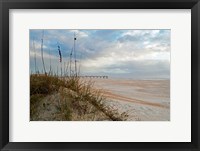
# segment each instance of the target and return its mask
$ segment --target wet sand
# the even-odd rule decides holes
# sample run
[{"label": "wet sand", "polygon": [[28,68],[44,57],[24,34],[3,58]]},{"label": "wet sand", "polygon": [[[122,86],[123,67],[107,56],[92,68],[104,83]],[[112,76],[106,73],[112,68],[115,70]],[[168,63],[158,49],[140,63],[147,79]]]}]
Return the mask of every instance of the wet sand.
[{"label": "wet sand", "polygon": [[170,119],[170,80],[138,80],[116,79],[108,79],[92,78],[94,79],[90,79],[94,82],[94,87],[100,89],[102,89],[106,98],[106,104],[115,108],[121,113],[125,112],[129,114],[128,120],[133,121],[133,120],[142,121],[169,121]]}]

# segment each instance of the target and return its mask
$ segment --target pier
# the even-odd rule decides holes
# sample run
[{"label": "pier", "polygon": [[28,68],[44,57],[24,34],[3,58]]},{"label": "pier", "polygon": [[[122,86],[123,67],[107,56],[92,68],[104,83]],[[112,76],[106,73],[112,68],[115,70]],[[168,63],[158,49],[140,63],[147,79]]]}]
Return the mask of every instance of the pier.
[{"label": "pier", "polygon": [[99,78],[108,79],[108,76],[79,76],[77,77],[84,78]]}]

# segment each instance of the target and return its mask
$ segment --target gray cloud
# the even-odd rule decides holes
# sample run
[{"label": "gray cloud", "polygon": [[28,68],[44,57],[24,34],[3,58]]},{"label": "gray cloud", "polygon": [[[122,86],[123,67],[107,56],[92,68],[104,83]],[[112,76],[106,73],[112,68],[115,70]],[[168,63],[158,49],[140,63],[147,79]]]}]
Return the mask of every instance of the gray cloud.
[{"label": "gray cloud", "polygon": [[[54,71],[57,71],[57,67],[59,68],[60,65],[57,47],[58,43],[61,47],[63,60],[63,66],[69,62],[69,55],[71,50],[73,46],[73,36],[75,31],[77,39],[76,42],[76,50],[78,63],[81,67],[82,74],[104,74],[115,77],[144,78],[169,78],[170,72],[170,30],[45,30],[44,42],[44,46],[45,60],[47,68],[49,67],[49,58],[53,59],[52,60],[52,67]],[[40,58],[41,40],[42,30],[31,30],[30,35],[30,50],[31,54],[30,61],[30,67],[33,72],[34,70],[34,50],[32,46],[33,38],[35,42],[35,47],[38,54],[38,58]],[[40,59],[38,59],[38,66],[39,70],[42,70],[42,65]],[[49,55],[49,50],[51,51],[51,55]]]}]

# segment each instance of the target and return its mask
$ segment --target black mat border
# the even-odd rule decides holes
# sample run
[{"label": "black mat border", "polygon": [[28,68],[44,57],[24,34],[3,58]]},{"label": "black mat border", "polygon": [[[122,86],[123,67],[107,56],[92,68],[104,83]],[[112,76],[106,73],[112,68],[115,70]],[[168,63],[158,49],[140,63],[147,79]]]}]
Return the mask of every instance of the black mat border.
[{"label": "black mat border", "polygon": [[[200,107],[198,90],[200,85],[199,78],[200,72],[199,67],[199,61],[200,29],[199,31],[200,25],[200,5],[199,0],[94,0],[47,0],[0,0],[0,69],[0,149],[5,151],[10,150],[14,151],[17,150],[70,150],[78,151],[81,150],[123,150],[148,151],[159,150],[168,151],[166,150],[174,151],[172,150],[181,151],[200,151],[200,141],[199,139],[200,133],[199,129],[200,125],[200,117],[199,113]],[[93,143],[89,142],[85,143],[76,142],[70,143],[58,143],[54,142],[50,143],[33,143],[9,142],[9,9],[191,9],[191,28],[192,26],[191,35],[191,43],[192,45],[191,49],[192,57],[191,67],[192,71],[191,73],[192,77],[191,81],[192,103],[192,124],[191,122],[192,129],[191,133],[192,137],[192,142],[168,142],[164,143],[154,142],[141,142],[137,143],[115,142],[97,142]]]}]

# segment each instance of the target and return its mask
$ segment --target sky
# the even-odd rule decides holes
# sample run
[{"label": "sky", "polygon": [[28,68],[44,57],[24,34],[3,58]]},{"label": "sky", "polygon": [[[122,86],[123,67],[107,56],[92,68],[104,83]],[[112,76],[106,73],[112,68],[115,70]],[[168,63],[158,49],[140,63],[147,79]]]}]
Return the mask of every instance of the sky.
[{"label": "sky", "polygon": [[[73,73],[75,67],[74,60],[74,56],[76,53],[77,69],[80,75],[102,75],[114,78],[148,79],[170,79],[170,73],[170,30],[163,29],[159,30],[84,30],[53,29],[36,29],[32,29],[29,31],[30,67],[31,73],[35,73],[35,58],[36,60],[36,71],[44,72],[41,56],[41,40],[43,36],[43,55],[46,71],[49,72],[51,64],[51,72],[61,74],[61,66],[63,74],[65,69],[69,74],[70,62],[70,53],[73,52],[71,66]],[[60,60],[58,46],[60,47],[62,62]],[[74,51],[74,34],[76,38],[75,43],[75,54]]]}]

